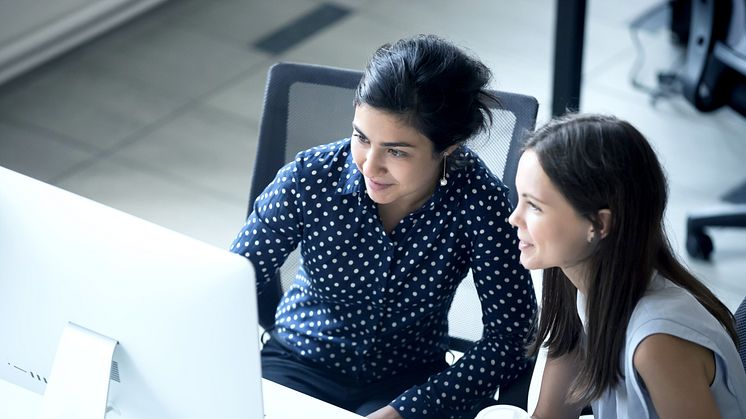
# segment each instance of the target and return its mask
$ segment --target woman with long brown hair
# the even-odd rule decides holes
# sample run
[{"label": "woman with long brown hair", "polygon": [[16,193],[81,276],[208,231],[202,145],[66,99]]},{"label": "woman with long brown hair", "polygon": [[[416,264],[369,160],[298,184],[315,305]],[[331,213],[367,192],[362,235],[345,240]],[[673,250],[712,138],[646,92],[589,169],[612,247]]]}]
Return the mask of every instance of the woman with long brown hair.
[{"label": "woman with long brown hair", "polygon": [[529,138],[519,164],[516,182],[519,202],[509,221],[518,228],[520,262],[528,269],[544,269],[543,294],[538,332],[530,350],[536,353],[542,345],[549,347],[535,419],[577,418],[582,407],[591,402],[596,418],[746,418],[746,374],[739,359],[733,316],[727,308],[676,259],[664,231],[663,219],[667,198],[667,183],[660,163],[644,136],[628,123],[612,117],[593,115],[573,115],[549,123]]}]

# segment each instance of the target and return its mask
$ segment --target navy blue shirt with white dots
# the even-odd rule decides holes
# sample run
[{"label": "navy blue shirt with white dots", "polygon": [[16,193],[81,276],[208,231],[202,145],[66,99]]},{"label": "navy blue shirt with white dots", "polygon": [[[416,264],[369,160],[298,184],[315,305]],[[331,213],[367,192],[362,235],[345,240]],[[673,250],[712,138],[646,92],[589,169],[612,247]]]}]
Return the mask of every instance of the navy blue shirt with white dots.
[{"label": "navy blue shirt with white dots", "polygon": [[449,172],[447,186],[438,185],[432,197],[420,208],[402,219],[388,235],[378,216],[376,204],[366,195],[364,179],[352,159],[349,139],[300,152],[293,161],[282,168],[254,204],[253,212],[230,248],[233,252],[247,256],[255,266],[258,286],[271,280],[290,252],[300,245],[302,261],[293,285],[285,292],[276,312],[276,337],[306,360],[362,383],[373,382],[443,359],[447,349],[448,325],[447,313],[459,283],[471,269],[482,308],[483,336],[459,361],[421,385],[413,387],[390,403],[404,418],[439,417],[443,406],[453,409],[470,408],[474,402],[494,394],[497,386],[515,378],[525,366],[524,347],[534,320],[536,301],[530,274],[519,264],[516,234],[507,220],[511,210],[505,187],[473,152],[464,147],[460,149],[468,164]]}]

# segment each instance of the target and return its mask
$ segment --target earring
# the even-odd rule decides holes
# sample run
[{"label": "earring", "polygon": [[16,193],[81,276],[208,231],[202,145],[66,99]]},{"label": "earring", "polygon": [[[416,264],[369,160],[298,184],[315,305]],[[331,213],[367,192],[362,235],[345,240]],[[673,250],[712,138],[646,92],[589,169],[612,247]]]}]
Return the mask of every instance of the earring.
[{"label": "earring", "polygon": [[447,155],[449,154],[444,154],[443,163],[443,172],[442,176],[440,180],[440,185],[442,186],[446,186],[448,182],[448,181],[446,178],[446,169]]},{"label": "earring", "polygon": [[596,236],[595,232],[593,231],[591,231],[587,238],[587,241],[590,245],[595,240]]}]

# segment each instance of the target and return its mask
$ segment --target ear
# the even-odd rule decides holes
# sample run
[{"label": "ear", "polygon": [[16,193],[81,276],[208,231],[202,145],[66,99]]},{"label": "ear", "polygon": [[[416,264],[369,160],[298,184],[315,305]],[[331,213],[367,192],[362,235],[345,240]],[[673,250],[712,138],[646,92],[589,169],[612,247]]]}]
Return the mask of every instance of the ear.
[{"label": "ear", "polygon": [[442,154],[445,156],[451,155],[461,144],[462,143],[456,143],[458,144],[454,144],[443,151]]},{"label": "ear", "polygon": [[602,209],[597,212],[596,217],[598,223],[597,230],[598,228],[598,233],[602,239],[606,237],[610,230],[612,222],[612,212],[608,209]]}]

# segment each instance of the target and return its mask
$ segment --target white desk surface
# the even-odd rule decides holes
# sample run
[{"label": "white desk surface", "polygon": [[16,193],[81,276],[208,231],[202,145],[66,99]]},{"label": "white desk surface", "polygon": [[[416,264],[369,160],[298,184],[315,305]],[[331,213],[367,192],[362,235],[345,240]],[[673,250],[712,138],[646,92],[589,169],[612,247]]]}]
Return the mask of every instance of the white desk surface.
[{"label": "white desk surface", "polygon": [[[359,419],[363,417],[335,406],[270,381],[263,378],[262,383],[265,415],[265,419],[296,419],[301,417],[305,419]],[[0,379],[0,419],[37,419],[42,396]],[[593,415],[584,415],[579,419],[593,419]]]},{"label": "white desk surface", "polygon": [[[267,380],[263,379],[263,391],[265,419],[295,419],[299,418],[310,419],[359,419],[363,417]],[[0,380],[0,419],[37,419],[40,409],[42,396],[19,386]]]},{"label": "white desk surface", "polygon": [[325,419],[329,418],[340,419],[360,419],[364,417],[340,408],[263,378],[263,392],[265,416],[266,419],[295,419],[299,418],[310,419]]}]

